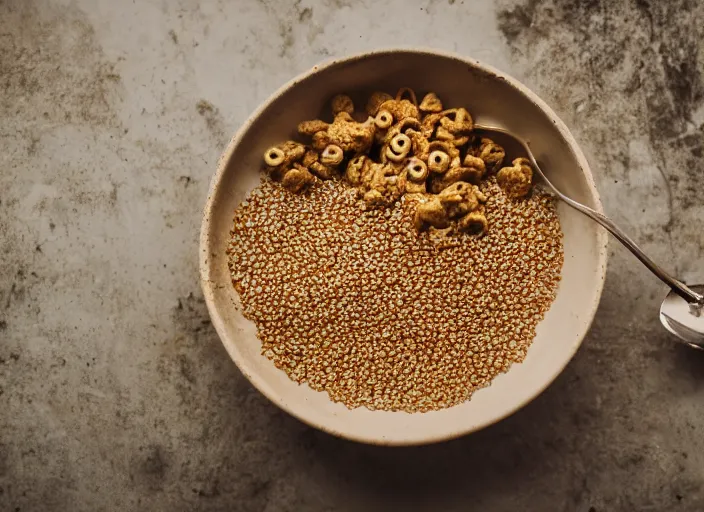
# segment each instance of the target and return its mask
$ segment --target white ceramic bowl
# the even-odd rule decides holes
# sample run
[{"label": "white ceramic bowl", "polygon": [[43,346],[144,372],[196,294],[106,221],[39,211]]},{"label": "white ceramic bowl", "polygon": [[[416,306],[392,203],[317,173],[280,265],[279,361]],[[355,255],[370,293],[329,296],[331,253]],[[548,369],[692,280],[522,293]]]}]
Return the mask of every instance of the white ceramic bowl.
[{"label": "white ceramic bowl", "polygon": [[316,118],[326,110],[330,98],[339,92],[366,93],[376,90],[394,91],[406,85],[420,92],[435,91],[447,106],[465,106],[475,118],[485,123],[492,121],[529,140],[537,158],[556,187],[573,198],[600,211],[601,206],[586,159],[566,127],[543,101],[514,79],[472,59],[428,50],[403,49],[378,51],[322,64],[284,85],[247,120],[229,144],[220,161],[205,208],[200,241],[200,269],[204,296],[214,325],[229,354],[250,382],[275,404],[306,423],[337,436],[374,444],[397,445],[423,444],[449,439],[481,429],[515,412],[542,392],[560,373],[575,354],[593,319],[601,295],[607,257],[605,233],[589,220],[560,203],[559,213],[564,236],[564,264],[558,296],[538,329],[525,361],[494,380],[490,386],[475,393],[470,401],[448,409],[420,414],[349,409],[328,399],[327,394],[293,382],[261,354],[254,324],[242,316],[238,297],[231,283],[225,253],[235,208],[249,190],[258,184],[262,155],[267,147],[294,136],[299,121]]}]

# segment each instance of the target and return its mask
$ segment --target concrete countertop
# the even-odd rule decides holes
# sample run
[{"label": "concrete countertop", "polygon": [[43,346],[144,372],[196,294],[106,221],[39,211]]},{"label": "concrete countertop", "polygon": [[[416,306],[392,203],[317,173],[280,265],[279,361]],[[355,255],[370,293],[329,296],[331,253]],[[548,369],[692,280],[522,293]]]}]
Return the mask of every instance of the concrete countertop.
[{"label": "concrete countertop", "polygon": [[278,410],[249,385],[227,356],[208,320],[198,283],[197,242],[201,211],[218,156],[231,135],[256,106],[287,79],[324,59],[384,46],[425,45],[473,56],[514,75],[542,96],[572,129],[592,165],[606,211],[657,259],[686,280],[704,282],[704,170],[704,3],[691,1],[459,0],[373,2],[369,0],[175,0],[0,0],[0,511],[190,510],[285,511],[427,510],[538,511],[704,511],[704,356],[677,345],[659,324],[656,311],[666,290],[628,253],[614,242],[604,295],[591,332],[571,365],[543,395],[514,416],[480,433],[438,446],[387,449],[355,444],[314,431]]}]

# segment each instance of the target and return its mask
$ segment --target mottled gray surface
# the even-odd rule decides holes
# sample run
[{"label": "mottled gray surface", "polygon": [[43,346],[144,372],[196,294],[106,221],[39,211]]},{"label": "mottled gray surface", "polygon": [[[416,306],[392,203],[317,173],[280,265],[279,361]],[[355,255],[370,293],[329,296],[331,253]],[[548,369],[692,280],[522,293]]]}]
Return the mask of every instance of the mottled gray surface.
[{"label": "mottled gray surface", "polygon": [[192,0],[131,2],[107,0],[0,0],[0,511],[191,510],[294,511],[419,510],[704,511],[704,356],[676,346],[660,327],[655,314],[664,289],[615,244],[604,295],[592,332],[564,374],[533,404],[493,428],[450,443],[410,449],[388,449],[352,444],[309,429],[281,412],[254,391],[229,360],[209,322],[198,285],[196,246],[202,206],[219,151],[246,116],[281,83],[322,59],[381,46],[420,43],[471,55],[512,73],[545,98],[573,130],[591,162],[608,212],[653,254],[685,278],[704,281],[704,201],[699,193],[704,187],[704,3],[693,1],[521,0],[517,2],[395,0],[382,10],[375,1]]}]

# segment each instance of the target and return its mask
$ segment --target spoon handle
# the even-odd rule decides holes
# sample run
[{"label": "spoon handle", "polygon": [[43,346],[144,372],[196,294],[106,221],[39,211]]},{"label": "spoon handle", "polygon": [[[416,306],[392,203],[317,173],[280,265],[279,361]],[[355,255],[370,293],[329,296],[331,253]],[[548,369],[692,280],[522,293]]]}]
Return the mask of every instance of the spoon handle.
[{"label": "spoon handle", "polygon": [[608,218],[600,213],[564,195],[549,181],[540,168],[532,153],[529,153],[531,162],[535,169],[547,186],[567,204],[595,221],[601,225],[606,229],[636,256],[652,273],[669,286],[672,290],[689,303],[701,306],[704,302],[704,297],[692,290],[682,282],[671,275],[667,272],[642,251],[634,241],[612,221]]},{"label": "spoon handle", "polygon": [[474,130],[498,133],[511,138],[522,146],[528,157],[534,169],[548,187],[562,200],[573,208],[582,213],[601,225],[606,229],[625,246],[656,276],[667,285],[678,295],[689,303],[692,314],[698,317],[704,307],[704,296],[695,292],[682,282],[672,276],[657,264],[641,250],[635,242],[612,221],[602,214],[570,198],[559,191],[547,178],[538,164],[529,146],[525,141],[502,128],[486,126],[475,123]]}]

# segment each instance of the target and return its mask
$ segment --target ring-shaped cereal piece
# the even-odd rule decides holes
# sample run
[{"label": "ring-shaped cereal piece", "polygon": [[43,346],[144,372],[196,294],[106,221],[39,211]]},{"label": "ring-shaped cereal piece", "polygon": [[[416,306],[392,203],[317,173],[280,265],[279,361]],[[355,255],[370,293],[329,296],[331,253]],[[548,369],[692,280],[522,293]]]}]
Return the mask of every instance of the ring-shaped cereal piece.
[{"label": "ring-shaped cereal piece", "polygon": [[379,111],[374,119],[374,122],[377,127],[381,129],[388,129],[393,123],[393,115],[387,110],[383,109]]},{"label": "ring-shaped cereal piece", "polygon": [[440,150],[435,150],[430,153],[428,160],[428,169],[433,172],[438,173],[442,173],[446,172],[449,167],[450,163],[450,159],[449,155],[445,152]]},{"label": "ring-shaped cereal piece", "polygon": [[[396,163],[400,162],[407,157],[408,151],[404,152],[406,153],[399,154],[393,151],[393,149],[389,146],[387,146],[384,153],[385,157],[390,161]],[[410,147],[410,143],[408,146]]]},{"label": "ring-shaped cereal piece", "polygon": [[327,145],[321,154],[320,158],[320,162],[325,165],[329,165],[334,166],[338,165],[343,161],[344,155],[342,148],[334,144],[329,144],[331,145]]},{"label": "ring-shaped cereal piece", "polygon": [[406,135],[402,133],[398,133],[391,141],[390,144],[390,148],[397,154],[405,156],[408,154],[412,146],[411,139]]},{"label": "ring-shaped cereal piece", "polygon": [[272,147],[267,149],[264,155],[264,160],[267,166],[274,167],[281,165],[285,161],[286,157],[285,152],[281,149],[277,147]]},{"label": "ring-shaped cereal piece", "polygon": [[406,166],[406,171],[409,179],[414,182],[421,182],[428,178],[428,169],[426,164],[421,160],[412,156],[409,160]]}]

